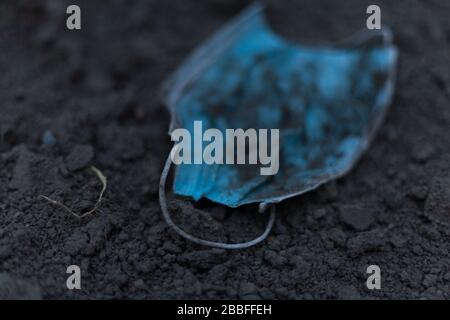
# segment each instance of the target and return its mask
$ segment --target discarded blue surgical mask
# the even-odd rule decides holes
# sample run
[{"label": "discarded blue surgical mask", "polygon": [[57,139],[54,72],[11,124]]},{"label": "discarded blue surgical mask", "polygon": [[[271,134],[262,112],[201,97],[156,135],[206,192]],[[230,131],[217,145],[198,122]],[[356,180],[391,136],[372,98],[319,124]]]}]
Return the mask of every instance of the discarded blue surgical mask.
[{"label": "discarded blue surgical mask", "polygon": [[[165,84],[164,98],[172,116],[170,132],[177,128],[186,128],[192,132],[194,121],[202,121],[203,129],[216,128],[222,131],[228,128],[280,129],[279,154],[279,172],[274,176],[261,176],[257,165],[197,164],[180,164],[176,168],[173,190],[175,194],[191,197],[196,200],[203,198],[231,207],[252,203],[260,203],[260,208],[309,191],[348,172],[367,148],[383,119],[393,94],[397,51],[391,42],[390,32],[385,29],[381,31],[364,31],[338,46],[330,47],[310,47],[291,43],[281,38],[271,31],[264,19],[260,5],[251,5],[196,50]],[[169,223],[182,235],[198,243],[227,248],[240,248],[255,244],[259,241],[244,244],[227,245],[198,239],[189,235],[173,224],[169,217]],[[169,158],[161,180],[163,214],[168,217],[164,188],[170,164]],[[371,41],[381,35],[382,42]]]}]

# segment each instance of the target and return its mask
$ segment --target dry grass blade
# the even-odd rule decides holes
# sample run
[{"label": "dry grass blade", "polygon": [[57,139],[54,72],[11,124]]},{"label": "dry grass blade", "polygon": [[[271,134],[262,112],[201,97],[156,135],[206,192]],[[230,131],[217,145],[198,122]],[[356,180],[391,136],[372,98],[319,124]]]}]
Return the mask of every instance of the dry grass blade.
[{"label": "dry grass blade", "polygon": [[96,175],[101,182],[102,184],[102,189],[100,193],[97,201],[92,209],[86,212],[79,214],[75,212],[62,203],[58,201],[49,198],[49,197],[42,195],[39,196],[53,204],[58,206],[62,208],[69,213],[74,216],[81,219],[94,213],[98,208],[102,200],[105,191],[107,187],[107,179],[100,170],[93,166],[92,165],[90,169],[96,174]]}]

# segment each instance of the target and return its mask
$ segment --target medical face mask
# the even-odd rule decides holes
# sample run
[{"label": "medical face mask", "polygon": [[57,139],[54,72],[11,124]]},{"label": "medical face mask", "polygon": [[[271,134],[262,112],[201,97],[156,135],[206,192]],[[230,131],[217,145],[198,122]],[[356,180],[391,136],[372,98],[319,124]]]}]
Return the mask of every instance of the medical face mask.
[{"label": "medical face mask", "polygon": [[[172,119],[170,133],[179,128],[184,128],[194,137],[197,124],[201,123],[202,130],[214,129],[226,136],[226,129],[252,129],[256,132],[278,130],[278,142],[270,144],[271,137],[266,137],[269,146],[264,164],[182,163],[176,166],[173,190],[175,194],[195,199],[206,198],[217,203],[232,207],[258,202],[261,212],[270,205],[312,190],[329,181],[340,177],[349,171],[368,147],[383,119],[393,94],[397,50],[392,44],[389,30],[364,31],[335,46],[318,47],[306,46],[284,40],[270,30],[262,14],[262,8],[258,5],[252,5],[231,21],[197,49],[179,68],[167,82],[164,88],[164,100],[171,113]],[[160,200],[164,216],[170,225],[183,236],[197,243],[229,249],[246,247],[256,244],[267,236],[273,223],[275,211],[272,207],[268,225],[262,236],[248,243],[234,244],[225,244],[199,239],[187,234],[172,222],[167,208],[164,189],[171,161],[169,157],[162,175],[160,187]],[[276,168],[275,174],[261,174],[263,168]],[[249,157],[251,152],[247,149],[245,156]]]}]

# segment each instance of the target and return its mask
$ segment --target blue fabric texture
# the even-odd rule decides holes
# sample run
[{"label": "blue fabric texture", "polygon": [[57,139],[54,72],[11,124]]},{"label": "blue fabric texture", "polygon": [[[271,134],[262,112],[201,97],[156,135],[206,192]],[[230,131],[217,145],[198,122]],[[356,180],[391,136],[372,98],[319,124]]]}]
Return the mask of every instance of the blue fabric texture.
[{"label": "blue fabric texture", "polygon": [[396,48],[390,43],[375,44],[368,41],[344,47],[314,47],[291,43],[276,35],[268,26],[258,6],[252,6],[226,25],[195,51],[168,81],[165,90],[165,100],[172,114],[172,130],[179,127],[189,129],[193,135],[194,120],[202,120],[203,129],[217,128],[224,132],[226,128],[280,129],[280,168],[278,174],[271,176],[260,176],[259,165],[230,165],[184,164],[177,166],[175,174],[174,193],[197,200],[203,197],[230,207],[251,203],[274,203],[306,192],[347,173],[366,149],[382,121],[393,94],[395,69],[397,56]]}]

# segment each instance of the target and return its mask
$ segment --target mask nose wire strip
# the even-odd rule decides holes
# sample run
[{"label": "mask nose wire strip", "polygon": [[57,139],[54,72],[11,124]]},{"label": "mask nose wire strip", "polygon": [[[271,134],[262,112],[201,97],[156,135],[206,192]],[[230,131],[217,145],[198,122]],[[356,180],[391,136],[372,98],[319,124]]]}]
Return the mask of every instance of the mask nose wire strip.
[{"label": "mask nose wire strip", "polygon": [[261,242],[266,239],[270,232],[273,226],[275,219],[276,215],[276,211],[275,206],[271,206],[270,211],[270,216],[265,229],[263,233],[258,237],[250,241],[242,243],[230,244],[205,240],[196,237],[189,234],[176,225],[173,221],[169,212],[167,205],[165,190],[166,183],[167,177],[169,173],[172,161],[171,160],[170,153],[164,167],[163,171],[161,175],[159,187],[159,199],[162,212],[165,220],[167,224],[171,227],[182,237],[195,243],[206,246],[224,249],[242,249],[250,247],[255,245]]}]

